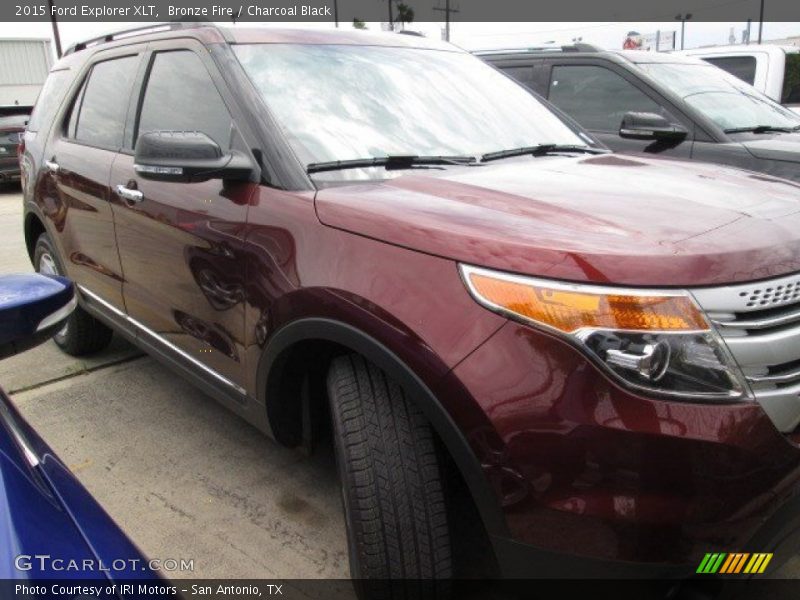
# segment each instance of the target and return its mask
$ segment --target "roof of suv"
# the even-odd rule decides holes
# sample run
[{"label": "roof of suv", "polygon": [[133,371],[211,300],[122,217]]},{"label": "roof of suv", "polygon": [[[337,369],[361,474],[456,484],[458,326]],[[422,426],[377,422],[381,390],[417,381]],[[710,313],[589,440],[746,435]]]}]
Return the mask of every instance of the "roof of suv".
[{"label": "roof of suv", "polygon": [[456,51],[463,51],[450,44],[421,36],[384,32],[377,33],[373,32],[353,30],[321,30],[299,29],[258,28],[254,27],[240,28],[223,28],[230,36],[233,43],[283,43],[318,44],[358,45],[425,48]]},{"label": "roof of suv", "polygon": [[462,52],[462,50],[453,45],[416,35],[403,35],[395,33],[376,33],[353,30],[349,31],[254,27],[222,27],[206,23],[172,22],[113,32],[74,44],[65,51],[65,56],[90,48],[94,48],[111,43],[119,44],[177,37],[195,37],[206,43],[239,43],[243,44],[264,43],[325,44],[400,47],[435,49]]},{"label": "roof of suv", "polygon": [[723,54],[727,55],[732,54],[752,54],[760,52],[772,53],[775,52],[781,52],[791,54],[800,53],[800,46],[785,44],[751,44],[749,45],[740,45],[712,46],[689,49],[677,52],[686,55],[712,55]]},{"label": "roof of suv", "polygon": [[606,50],[586,44],[578,44],[573,46],[555,46],[529,49],[487,50],[476,51],[474,54],[486,60],[509,58],[533,57],[538,58],[550,58],[562,55],[572,57],[594,57],[609,58],[619,61],[623,59],[634,64],[661,63],[708,64],[698,58],[671,53],[634,50]]}]

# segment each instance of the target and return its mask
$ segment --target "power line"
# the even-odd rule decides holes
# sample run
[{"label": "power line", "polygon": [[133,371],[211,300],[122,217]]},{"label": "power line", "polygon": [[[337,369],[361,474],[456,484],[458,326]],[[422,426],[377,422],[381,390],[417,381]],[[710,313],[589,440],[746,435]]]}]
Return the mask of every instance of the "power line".
[{"label": "power line", "polygon": [[431,10],[436,11],[445,12],[445,41],[450,42],[450,14],[459,12],[458,8],[450,8],[450,0],[445,0],[445,7],[435,7]]}]

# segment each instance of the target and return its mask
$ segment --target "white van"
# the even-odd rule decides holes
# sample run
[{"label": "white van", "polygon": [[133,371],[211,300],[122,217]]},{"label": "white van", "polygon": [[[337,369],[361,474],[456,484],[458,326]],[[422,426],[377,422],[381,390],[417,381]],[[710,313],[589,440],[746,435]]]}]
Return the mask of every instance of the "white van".
[{"label": "white van", "polygon": [[710,47],[681,51],[680,54],[696,56],[725,70],[742,80],[750,84],[763,93],[797,112],[800,112],[800,46],[756,45],[745,45]]}]

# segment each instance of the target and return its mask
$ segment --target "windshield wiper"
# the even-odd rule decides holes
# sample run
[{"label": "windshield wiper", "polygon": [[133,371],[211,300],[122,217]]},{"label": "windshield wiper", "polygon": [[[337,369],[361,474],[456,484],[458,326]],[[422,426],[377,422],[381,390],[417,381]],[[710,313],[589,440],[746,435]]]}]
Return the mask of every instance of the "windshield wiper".
[{"label": "windshield wiper", "polygon": [[725,133],[739,133],[750,132],[758,134],[760,133],[779,132],[791,133],[800,129],[800,126],[796,127],[785,127],[765,125],[758,125],[749,127],[729,128],[724,130]]},{"label": "windshield wiper", "polygon": [[487,153],[481,156],[481,161],[483,162],[506,158],[529,155],[536,156],[541,156],[554,153],[565,153],[570,152],[594,154],[608,154],[610,150],[588,146],[578,145],[548,144],[538,144],[538,145],[498,151]]},{"label": "windshield wiper", "polygon": [[307,173],[313,173],[349,169],[375,167],[383,167],[387,170],[396,170],[409,169],[417,167],[424,167],[478,164],[475,156],[428,156],[406,155],[393,155],[395,156],[374,157],[346,160],[312,163],[307,165]]}]

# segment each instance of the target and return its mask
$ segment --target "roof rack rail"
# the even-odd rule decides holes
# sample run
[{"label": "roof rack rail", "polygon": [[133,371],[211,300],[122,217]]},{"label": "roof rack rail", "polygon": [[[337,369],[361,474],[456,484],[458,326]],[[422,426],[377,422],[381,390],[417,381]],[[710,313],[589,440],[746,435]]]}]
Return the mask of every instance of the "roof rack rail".
[{"label": "roof rack rail", "polygon": [[174,21],[170,22],[160,23],[118,31],[93,38],[73,44],[64,51],[64,56],[101,44],[146,34],[203,27],[216,27],[213,23],[202,21]]},{"label": "roof rack rail", "polygon": [[594,44],[580,42],[578,43],[564,45],[548,44],[516,48],[491,49],[474,51],[474,54],[479,55],[511,54],[515,53],[552,52],[600,52],[604,49]]}]

